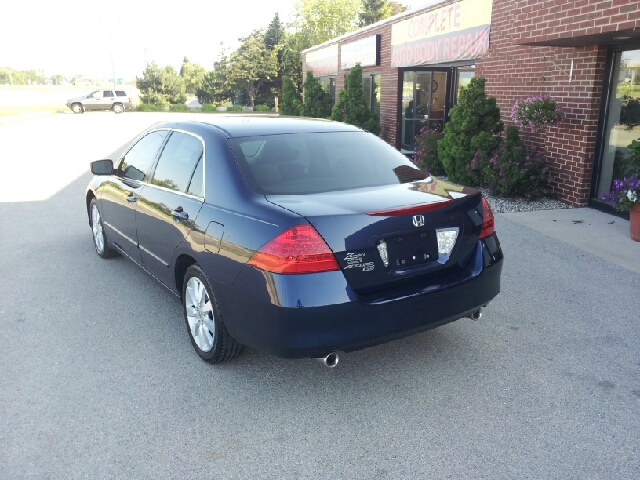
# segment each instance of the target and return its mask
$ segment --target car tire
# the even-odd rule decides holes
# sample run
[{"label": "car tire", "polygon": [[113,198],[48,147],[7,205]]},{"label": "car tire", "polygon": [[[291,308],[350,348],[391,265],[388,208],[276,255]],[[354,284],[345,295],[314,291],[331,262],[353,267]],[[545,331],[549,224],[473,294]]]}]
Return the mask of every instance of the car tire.
[{"label": "car tire", "polygon": [[122,103],[116,103],[112,105],[112,110],[117,114],[123,113],[125,109]]},{"label": "car tire", "polygon": [[101,216],[95,198],[93,198],[90,203],[89,211],[90,213],[90,224],[92,228],[92,233],[94,245],[97,254],[104,259],[112,258],[118,255],[118,252],[110,247],[107,238]]},{"label": "car tire", "polygon": [[220,363],[228,361],[242,354],[245,346],[236,341],[228,332],[225,325],[209,281],[199,265],[195,264],[187,269],[184,278],[182,295],[184,316],[187,330],[196,353],[204,360],[210,363]]},{"label": "car tire", "polygon": [[81,103],[73,103],[71,106],[71,110],[72,110],[74,114],[79,114],[84,113],[84,109]]}]

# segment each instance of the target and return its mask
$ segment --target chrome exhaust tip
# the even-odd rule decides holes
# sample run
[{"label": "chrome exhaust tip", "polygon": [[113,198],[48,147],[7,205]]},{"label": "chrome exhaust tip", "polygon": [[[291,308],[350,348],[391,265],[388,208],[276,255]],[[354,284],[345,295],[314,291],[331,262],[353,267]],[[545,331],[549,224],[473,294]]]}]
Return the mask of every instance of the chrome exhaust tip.
[{"label": "chrome exhaust tip", "polygon": [[336,367],[339,362],[339,355],[335,352],[333,352],[324,357],[317,358],[316,360],[320,361],[323,365],[329,368],[333,368]]},{"label": "chrome exhaust tip", "polygon": [[476,312],[472,313],[468,318],[469,318],[475,321],[481,319],[483,314],[482,309],[483,308],[479,308]]}]

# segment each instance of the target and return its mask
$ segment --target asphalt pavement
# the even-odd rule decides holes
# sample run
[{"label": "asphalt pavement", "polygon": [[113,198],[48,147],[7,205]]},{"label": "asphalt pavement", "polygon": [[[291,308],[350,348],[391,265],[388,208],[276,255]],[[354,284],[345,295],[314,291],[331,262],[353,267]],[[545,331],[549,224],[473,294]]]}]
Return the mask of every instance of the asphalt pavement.
[{"label": "asphalt pavement", "polygon": [[189,341],[178,300],[124,257],[104,261],[94,253],[84,200],[88,161],[105,157],[147,125],[172,114],[94,113],[82,115],[60,115],[0,126],[0,219],[0,479],[130,478],[273,479],[554,478],[640,478],[640,340],[639,336],[640,274],[576,246],[499,215],[496,226],[505,253],[502,292],[486,309],[481,321],[461,320],[425,333],[342,356],[338,368],[328,369],[313,360],[282,360],[250,350],[229,364],[213,366],[199,360]]}]

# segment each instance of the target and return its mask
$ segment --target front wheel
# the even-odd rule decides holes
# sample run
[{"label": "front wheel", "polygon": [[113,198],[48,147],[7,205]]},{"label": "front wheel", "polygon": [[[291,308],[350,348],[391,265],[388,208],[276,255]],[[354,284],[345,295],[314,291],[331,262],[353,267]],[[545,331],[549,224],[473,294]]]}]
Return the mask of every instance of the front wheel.
[{"label": "front wheel", "polygon": [[118,103],[117,103],[112,106],[112,110],[117,114],[124,112],[124,107],[122,104]]},{"label": "front wheel", "polygon": [[189,267],[185,274],[182,293],[185,321],[191,342],[199,356],[206,361],[212,363],[219,363],[228,361],[242,354],[244,350],[244,346],[238,343],[228,332],[224,323],[209,282],[198,264]]},{"label": "front wheel", "polygon": [[109,247],[106,235],[104,231],[102,219],[95,198],[92,198],[90,205],[90,215],[93,238],[93,240],[96,252],[99,256],[105,259],[119,255],[117,251]]},{"label": "front wheel", "polygon": [[84,109],[81,103],[75,103],[71,105],[71,110],[72,110],[74,114],[79,114],[84,113]]}]

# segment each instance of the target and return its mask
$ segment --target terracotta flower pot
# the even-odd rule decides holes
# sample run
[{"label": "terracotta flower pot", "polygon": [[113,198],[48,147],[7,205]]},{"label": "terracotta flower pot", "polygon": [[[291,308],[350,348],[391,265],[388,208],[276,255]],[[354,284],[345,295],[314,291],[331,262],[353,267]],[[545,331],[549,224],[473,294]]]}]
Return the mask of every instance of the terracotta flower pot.
[{"label": "terracotta flower pot", "polygon": [[637,204],[630,208],[630,234],[632,239],[637,242],[640,242],[640,204]]}]

